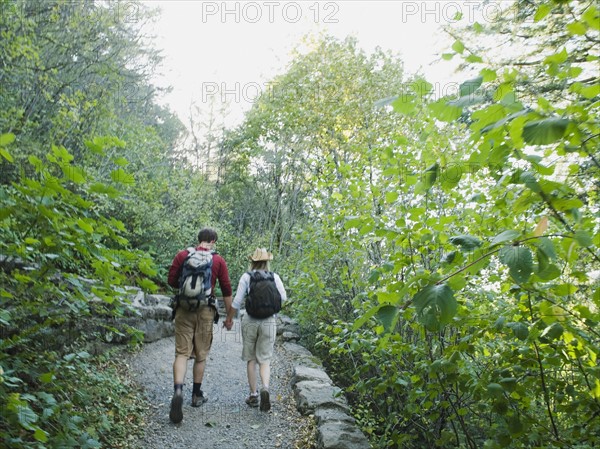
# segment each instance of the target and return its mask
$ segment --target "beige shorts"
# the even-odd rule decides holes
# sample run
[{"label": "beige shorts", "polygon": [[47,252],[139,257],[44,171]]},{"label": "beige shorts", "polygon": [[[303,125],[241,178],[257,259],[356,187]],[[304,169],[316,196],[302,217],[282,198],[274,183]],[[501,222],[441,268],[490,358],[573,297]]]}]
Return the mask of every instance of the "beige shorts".
[{"label": "beige shorts", "polygon": [[255,360],[261,364],[265,363],[269,363],[273,355],[274,344],[276,337],[276,322],[275,317],[271,317],[264,319],[255,319],[244,313],[242,318],[242,322],[241,326],[243,343],[242,360],[246,361]]},{"label": "beige shorts", "polygon": [[207,357],[213,341],[214,308],[210,306],[200,306],[196,312],[188,312],[180,308],[177,309],[175,320],[175,337],[176,355],[189,357],[193,352],[197,361],[204,361]]}]

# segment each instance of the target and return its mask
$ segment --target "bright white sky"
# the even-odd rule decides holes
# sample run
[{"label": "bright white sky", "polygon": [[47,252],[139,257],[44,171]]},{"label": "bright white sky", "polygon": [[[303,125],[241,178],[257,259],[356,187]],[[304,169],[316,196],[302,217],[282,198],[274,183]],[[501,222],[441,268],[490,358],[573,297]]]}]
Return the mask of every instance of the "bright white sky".
[{"label": "bright white sky", "polygon": [[163,68],[164,75],[158,84],[172,86],[174,91],[164,99],[184,123],[188,122],[190,104],[194,102],[203,109],[207,108],[207,97],[211,91],[230,103],[230,124],[239,123],[258,92],[276,74],[283,73],[290,60],[290,52],[307,33],[325,32],[342,39],[349,35],[356,36],[362,48],[369,52],[377,46],[399,53],[405,63],[405,70],[410,73],[421,71],[430,82],[442,84],[458,78],[452,76],[454,63],[441,60],[439,55],[450,47],[453,41],[440,30],[441,26],[452,21],[459,11],[471,23],[475,21],[474,17],[483,13],[489,16],[495,11],[485,9],[482,1],[346,1],[201,1],[197,0],[179,1],[146,1],[149,6],[158,6],[162,11],[160,20],[155,24],[156,46],[163,49],[166,58]]}]

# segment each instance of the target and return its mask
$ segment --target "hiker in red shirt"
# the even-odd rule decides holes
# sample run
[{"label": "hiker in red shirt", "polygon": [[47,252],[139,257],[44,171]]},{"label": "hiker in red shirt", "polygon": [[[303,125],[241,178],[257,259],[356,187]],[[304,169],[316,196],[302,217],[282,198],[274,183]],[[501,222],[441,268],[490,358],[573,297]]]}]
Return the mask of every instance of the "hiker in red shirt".
[{"label": "hiker in red shirt", "polygon": [[201,384],[203,379],[206,361],[213,339],[213,324],[218,318],[213,291],[218,280],[227,312],[231,308],[232,300],[232,290],[226,262],[221,256],[213,251],[217,238],[217,233],[213,229],[205,228],[198,233],[199,246],[181,251],[174,258],[168,274],[168,284],[172,287],[179,289],[185,262],[189,255],[195,251],[205,253],[210,252],[212,256],[212,266],[210,270],[210,287],[205,290],[208,294],[196,303],[195,308],[184,307],[181,300],[175,310],[175,360],[173,365],[174,393],[171,403],[170,418],[173,423],[179,423],[183,418],[182,406],[183,402],[183,385],[187,369],[187,361],[193,353],[195,357],[193,373],[192,407],[198,407],[207,401],[207,397],[201,389]]}]

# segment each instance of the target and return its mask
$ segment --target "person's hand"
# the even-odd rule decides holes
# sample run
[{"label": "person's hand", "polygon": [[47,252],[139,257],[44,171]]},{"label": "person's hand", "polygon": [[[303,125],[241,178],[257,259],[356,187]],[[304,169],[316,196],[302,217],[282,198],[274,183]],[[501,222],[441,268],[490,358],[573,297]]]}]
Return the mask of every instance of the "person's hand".
[{"label": "person's hand", "polygon": [[224,320],[223,327],[225,327],[229,332],[232,328],[233,326],[233,320],[231,319],[227,318]]}]

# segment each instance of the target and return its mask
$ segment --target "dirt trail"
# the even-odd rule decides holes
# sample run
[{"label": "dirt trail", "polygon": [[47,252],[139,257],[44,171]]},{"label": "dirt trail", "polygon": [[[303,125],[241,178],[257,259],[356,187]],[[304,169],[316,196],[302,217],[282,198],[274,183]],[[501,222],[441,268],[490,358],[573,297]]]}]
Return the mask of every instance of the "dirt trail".
[{"label": "dirt trail", "polygon": [[[226,449],[262,448],[307,449],[312,447],[310,435],[313,419],[301,416],[297,411],[290,385],[292,364],[278,338],[272,363],[271,386],[272,410],[267,413],[248,407],[244,401],[248,394],[246,364],[241,359],[242,346],[240,325],[237,319],[231,332],[227,331],[219,325],[214,327],[214,339],[207,363],[202,388],[209,400],[200,408],[191,408],[192,359],[188,364],[184,390],[184,420],[178,425],[171,424],[168,417],[171,397],[173,392],[172,369],[174,354],[174,337],[148,344],[129,361],[135,379],[146,391],[149,408],[148,423],[145,436],[139,444],[140,448],[151,449],[186,448]],[[309,439],[308,444],[302,441]]]}]

